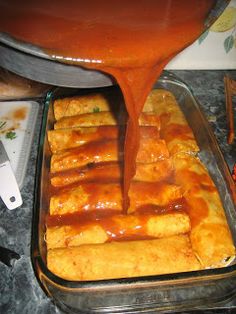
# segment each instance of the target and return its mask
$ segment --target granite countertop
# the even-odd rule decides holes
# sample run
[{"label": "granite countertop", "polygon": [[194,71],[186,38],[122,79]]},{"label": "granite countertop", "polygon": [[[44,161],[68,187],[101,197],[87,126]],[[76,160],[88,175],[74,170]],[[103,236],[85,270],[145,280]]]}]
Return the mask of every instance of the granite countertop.
[{"label": "granite countertop", "polygon": [[[32,269],[30,254],[31,236],[31,225],[33,202],[35,170],[37,155],[37,150],[42,114],[42,108],[40,108],[38,116],[34,141],[32,147],[23,189],[22,188],[23,205],[19,208],[13,211],[8,211],[0,200],[0,246],[6,247],[15,251],[21,255],[20,259],[14,262],[14,266],[10,268],[0,263],[0,313],[8,314],[19,313],[62,313],[44,293],[37,280]],[[233,79],[236,79],[236,71],[171,71],[188,84],[201,106],[212,127],[224,156],[231,170],[236,158],[236,140],[233,145],[228,145],[226,141],[227,133],[224,92],[223,78],[226,73],[230,75]],[[216,313],[236,313],[236,295],[234,300],[224,306],[227,310],[219,309]],[[212,309],[209,313],[213,312]]]}]

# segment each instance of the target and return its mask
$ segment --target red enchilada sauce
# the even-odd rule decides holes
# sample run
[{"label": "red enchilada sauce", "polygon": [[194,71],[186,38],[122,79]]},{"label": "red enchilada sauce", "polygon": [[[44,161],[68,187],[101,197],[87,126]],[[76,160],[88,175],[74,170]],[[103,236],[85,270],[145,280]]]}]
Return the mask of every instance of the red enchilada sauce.
[{"label": "red enchilada sauce", "polygon": [[84,1],[74,0],[69,1],[55,0],[25,0],[19,4],[19,0],[0,0],[0,31],[9,33],[16,38],[36,45],[41,47],[54,57],[64,62],[72,63],[89,68],[98,69],[114,76],[122,90],[129,116],[126,133],[125,143],[123,200],[125,213],[129,205],[128,192],[131,180],[135,173],[135,161],[139,145],[139,136],[138,118],[148,94],[165,66],[177,53],[196,39],[203,30],[205,18],[215,1],[211,0],[143,0],[135,1],[115,0],[111,1],[105,0],[88,0]]},{"label": "red enchilada sauce", "polygon": [[165,215],[169,213],[183,213],[188,207],[183,197],[166,206],[161,206],[147,205],[137,208],[136,212],[128,215],[122,215],[120,211],[116,211],[108,209],[100,211],[94,210],[86,212],[86,211],[72,213],[70,214],[47,216],[47,227],[49,228],[65,226],[70,226],[69,236],[65,238],[69,245],[70,239],[82,232],[91,226],[95,225],[103,229],[108,237],[107,242],[114,240],[116,241],[141,240],[155,238],[148,235],[147,227],[149,219],[151,219],[157,215]]}]

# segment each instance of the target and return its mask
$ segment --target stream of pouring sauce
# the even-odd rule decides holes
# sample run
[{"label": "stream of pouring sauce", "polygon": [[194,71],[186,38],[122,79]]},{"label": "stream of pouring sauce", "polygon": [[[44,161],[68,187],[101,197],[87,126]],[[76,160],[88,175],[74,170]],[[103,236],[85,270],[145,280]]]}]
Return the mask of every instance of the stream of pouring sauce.
[{"label": "stream of pouring sauce", "polygon": [[176,54],[195,40],[204,29],[204,21],[215,1],[211,0],[141,0],[137,1],[131,0],[88,0],[84,1],[76,0],[67,1],[63,0],[25,0],[19,4],[19,0],[0,0],[0,31],[8,33],[20,40],[34,44],[42,48],[49,54],[60,61],[72,63],[88,68],[97,69],[110,74],[116,79],[123,93],[127,110],[129,117],[127,125],[124,149],[124,180],[123,189],[124,211],[126,212],[129,205],[128,193],[131,181],[135,173],[135,161],[139,145],[139,133],[138,118],[148,94],[165,66]]}]

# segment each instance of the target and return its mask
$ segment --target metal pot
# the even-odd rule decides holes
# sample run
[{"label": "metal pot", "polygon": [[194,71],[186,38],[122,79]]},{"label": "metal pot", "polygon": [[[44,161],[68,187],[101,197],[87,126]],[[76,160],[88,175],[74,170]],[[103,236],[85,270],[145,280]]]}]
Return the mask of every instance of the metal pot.
[{"label": "metal pot", "polygon": [[[58,62],[38,47],[18,41],[6,34],[0,32],[0,66],[24,77],[37,81],[58,86],[86,88],[108,86],[115,83],[114,79],[110,76],[101,72],[93,70],[88,70],[81,67]],[[228,4],[230,0],[216,0],[216,2],[205,22],[205,29],[207,29],[220,15]]]}]

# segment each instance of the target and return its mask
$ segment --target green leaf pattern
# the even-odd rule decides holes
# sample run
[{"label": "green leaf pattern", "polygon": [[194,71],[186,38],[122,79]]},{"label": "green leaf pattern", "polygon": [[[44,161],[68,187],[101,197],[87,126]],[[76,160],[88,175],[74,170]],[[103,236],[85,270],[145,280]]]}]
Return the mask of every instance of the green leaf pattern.
[{"label": "green leaf pattern", "polygon": [[227,37],[224,41],[224,48],[226,53],[227,53],[233,48],[234,44],[234,37],[231,33],[231,35]]},{"label": "green leaf pattern", "polygon": [[[228,53],[234,46],[236,49],[236,28],[235,26],[231,34],[225,38],[224,42],[223,43],[225,52]],[[198,39],[198,44],[200,45],[207,37],[209,33],[209,30],[206,30]]]}]

